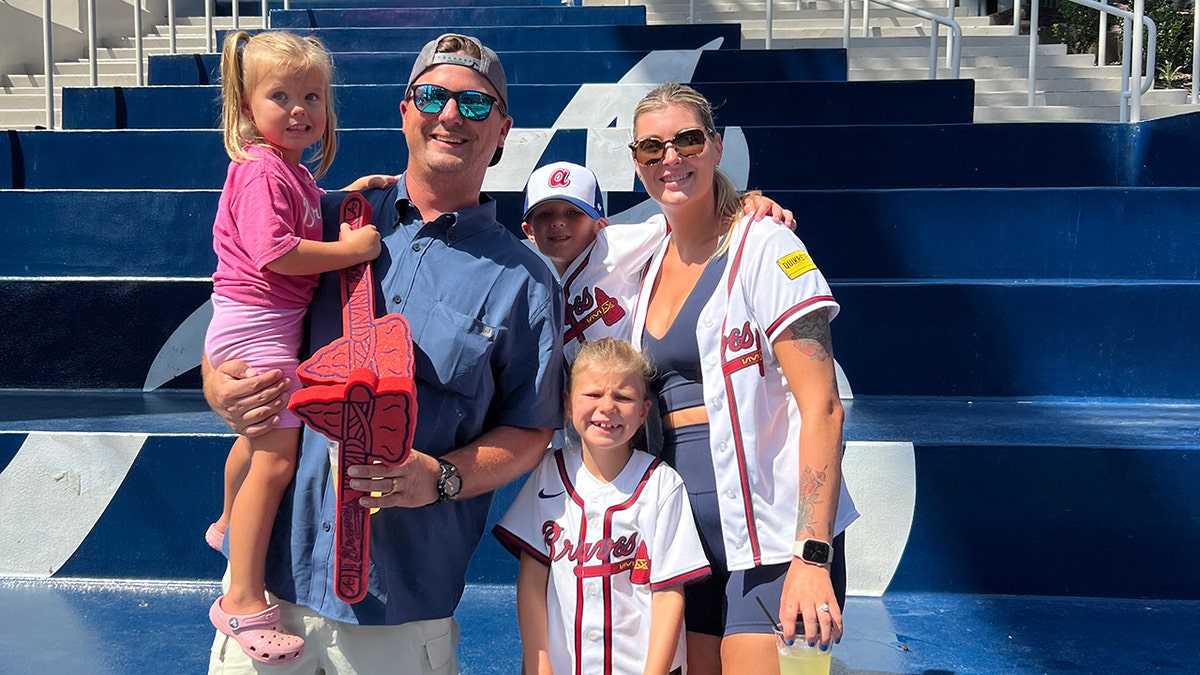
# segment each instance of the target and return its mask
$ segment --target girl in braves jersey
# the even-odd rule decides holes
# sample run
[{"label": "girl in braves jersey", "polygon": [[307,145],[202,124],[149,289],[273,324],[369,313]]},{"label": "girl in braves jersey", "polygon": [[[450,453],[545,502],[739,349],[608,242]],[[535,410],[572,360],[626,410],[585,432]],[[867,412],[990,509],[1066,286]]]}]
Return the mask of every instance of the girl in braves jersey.
[{"label": "girl in braves jersey", "polygon": [[680,478],[670,467],[644,452],[633,450],[629,442],[646,420],[651,404],[646,390],[651,367],[627,342],[605,337],[582,346],[571,369],[565,412],[580,437],[580,445],[548,453],[522,488],[512,506],[492,532],[521,561],[518,582],[518,611],[525,674],[628,675],[679,673],[683,665],[683,585],[707,577],[709,571]]},{"label": "girl in braves jersey", "polygon": [[638,176],[670,226],[670,233],[649,264],[632,316],[633,345],[643,347],[657,365],[654,387],[664,425],[663,457],[682,475],[713,572],[711,579],[687,588],[686,617],[689,673],[778,673],[773,626],[757,601],[776,611],[786,640],[805,639],[826,649],[843,634],[840,603],[845,591],[844,558],[839,535],[857,515],[841,480],[842,410],[836,384],[829,323],[839,309],[826,282],[796,235],[784,228],[750,226],[731,181],[718,169],[723,147],[707,99],[686,85],[666,84],[647,94],[635,109],[632,150]]}]

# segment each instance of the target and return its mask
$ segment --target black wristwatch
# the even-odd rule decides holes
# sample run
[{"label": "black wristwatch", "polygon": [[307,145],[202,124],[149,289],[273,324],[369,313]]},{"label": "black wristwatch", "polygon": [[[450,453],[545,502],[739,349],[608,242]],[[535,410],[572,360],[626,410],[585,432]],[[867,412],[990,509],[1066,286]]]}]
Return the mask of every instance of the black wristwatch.
[{"label": "black wristwatch", "polygon": [[455,465],[439,457],[438,461],[441,471],[437,485],[438,497],[435,503],[444,503],[456,500],[462,488],[462,479]]},{"label": "black wristwatch", "polygon": [[817,565],[823,565],[831,563],[833,559],[834,553],[832,545],[823,541],[812,539],[805,539],[795,542],[793,549],[793,555],[799,558],[805,562]]}]

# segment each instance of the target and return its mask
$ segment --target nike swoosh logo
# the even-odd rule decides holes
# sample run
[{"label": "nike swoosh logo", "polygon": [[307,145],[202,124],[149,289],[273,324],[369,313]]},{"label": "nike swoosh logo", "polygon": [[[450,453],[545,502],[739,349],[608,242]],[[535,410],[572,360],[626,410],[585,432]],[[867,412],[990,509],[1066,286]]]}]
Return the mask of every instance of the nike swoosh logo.
[{"label": "nike swoosh logo", "polygon": [[550,499],[558,497],[564,494],[565,491],[560,492],[553,494],[546,494],[545,489],[540,489],[538,495],[538,497],[542,499]]}]

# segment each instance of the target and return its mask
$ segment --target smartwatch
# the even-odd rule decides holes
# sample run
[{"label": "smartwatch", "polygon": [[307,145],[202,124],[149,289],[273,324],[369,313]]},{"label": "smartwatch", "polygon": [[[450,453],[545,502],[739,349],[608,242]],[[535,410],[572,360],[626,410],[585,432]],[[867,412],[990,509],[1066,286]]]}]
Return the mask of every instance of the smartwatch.
[{"label": "smartwatch", "polygon": [[804,539],[794,543],[793,548],[793,555],[808,563],[819,565],[824,565],[832,562],[834,555],[834,551],[831,544],[823,541],[812,539]]},{"label": "smartwatch", "polygon": [[462,488],[462,479],[456,466],[448,461],[440,458],[438,460],[441,471],[438,481],[437,486],[438,497],[435,503],[444,503],[456,500]]}]

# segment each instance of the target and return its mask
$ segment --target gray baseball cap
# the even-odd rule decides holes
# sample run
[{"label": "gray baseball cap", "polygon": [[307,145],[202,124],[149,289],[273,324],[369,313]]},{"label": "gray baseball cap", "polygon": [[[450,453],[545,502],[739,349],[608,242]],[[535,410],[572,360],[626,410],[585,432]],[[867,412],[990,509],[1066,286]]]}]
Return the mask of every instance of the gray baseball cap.
[{"label": "gray baseball cap", "polygon": [[[482,74],[493,86],[499,94],[499,99],[506,114],[508,110],[506,76],[499,58],[495,52],[484,45],[475,37],[452,33],[447,33],[427,43],[418,54],[408,81],[409,90],[421,74],[430,67],[441,64],[450,64],[468,67]],[[457,52],[437,52],[438,44],[448,37],[455,37],[478,46],[482,58],[477,58]]]}]

